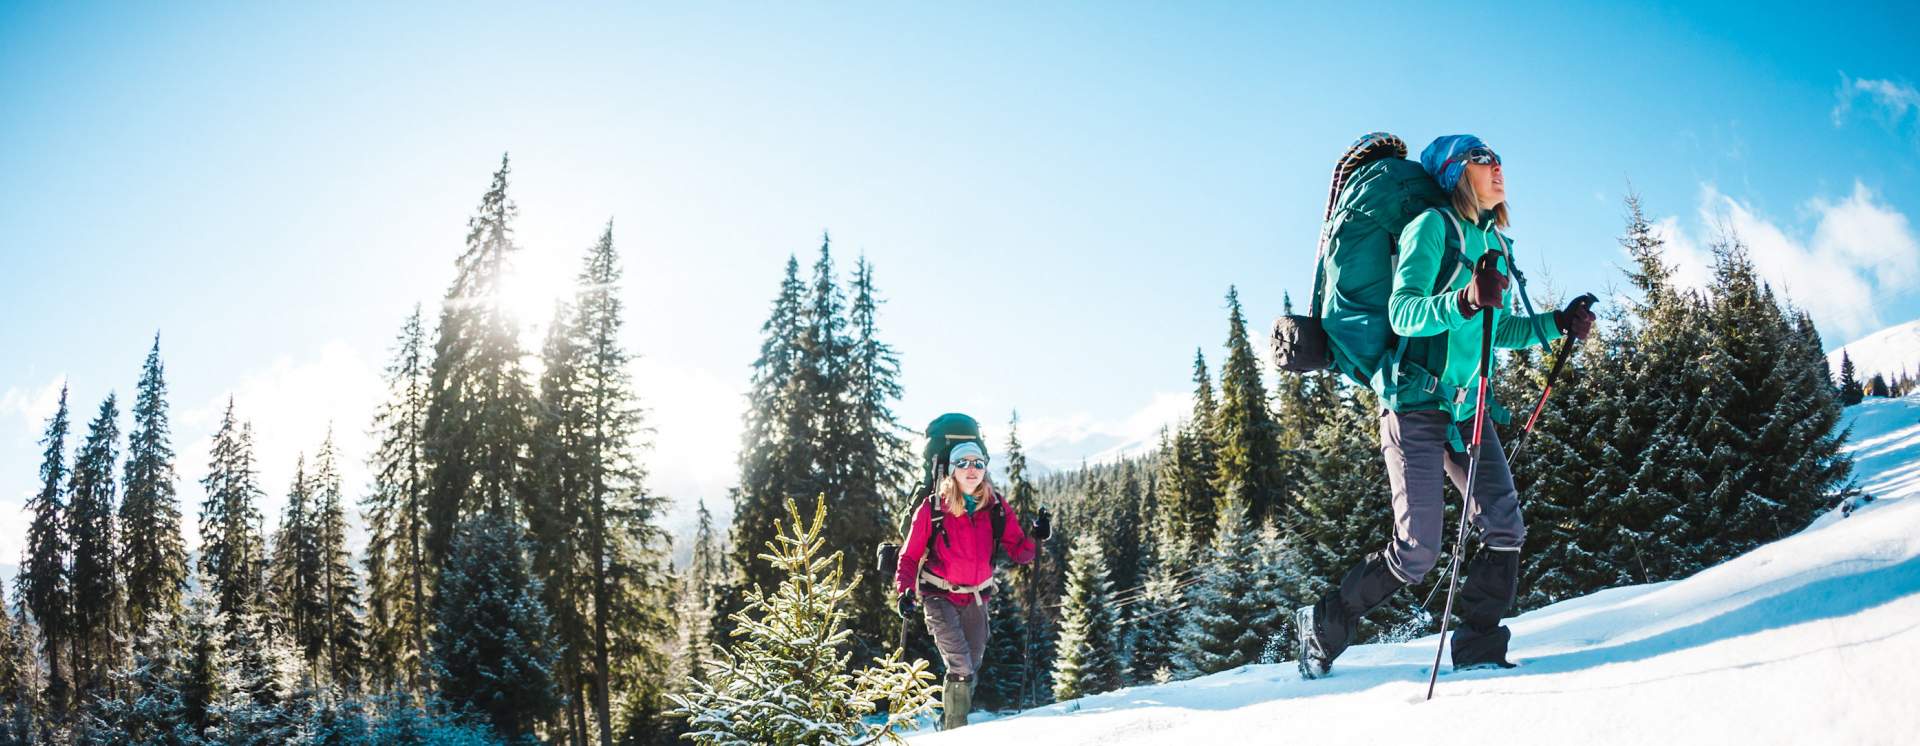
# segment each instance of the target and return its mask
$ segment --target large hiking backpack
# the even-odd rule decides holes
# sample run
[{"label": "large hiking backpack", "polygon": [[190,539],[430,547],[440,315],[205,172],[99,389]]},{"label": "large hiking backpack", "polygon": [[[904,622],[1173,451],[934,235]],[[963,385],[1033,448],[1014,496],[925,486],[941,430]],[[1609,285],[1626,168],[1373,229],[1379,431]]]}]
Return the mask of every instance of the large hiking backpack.
[{"label": "large hiking backpack", "polygon": [[[1374,132],[1359,138],[1335,165],[1317,256],[1313,298],[1308,315],[1285,315],[1275,321],[1272,339],[1274,359],[1281,369],[1303,373],[1331,368],[1364,387],[1388,363],[1397,343],[1386,314],[1398,256],[1398,238],[1407,224],[1427,209],[1446,205],[1446,195],[1419,163],[1407,159],[1406,143],[1390,133]],[[1458,248],[1449,241],[1447,251],[1457,255]]]},{"label": "large hiking backpack", "polygon": [[[947,455],[955,445],[964,442],[975,442],[985,454],[987,447],[976,420],[966,414],[948,413],[935,418],[926,428],[926,436],[922,446],[923,480],[915,491],[916,499],[909,501],[900,532],[903,541],[920,506],[924,504],[932,505],[931,518],[932,527],[926,550],[930,555],[944,533],[943,522],[947,512],[938,505],[937,489],[939,482],[951,470]],[[883,578],[890,582],[896,569],[900,544],[886,541],[877,547],[877,563]],[[1001,544],[1006,518],[1005,506],[1002,500],[996,500],[988,506],[997,561],[1002,550]]]}]

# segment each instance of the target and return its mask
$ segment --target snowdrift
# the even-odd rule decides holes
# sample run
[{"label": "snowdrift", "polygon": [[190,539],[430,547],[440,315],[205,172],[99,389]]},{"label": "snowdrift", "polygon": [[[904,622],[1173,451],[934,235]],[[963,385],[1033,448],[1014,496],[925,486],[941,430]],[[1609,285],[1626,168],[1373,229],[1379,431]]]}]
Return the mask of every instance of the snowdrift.
[{"label": "snowdrift", "polygon": [[1741,744],[1917,744],[1920,738],[1920,558],[1920,405],[1920,398],[1871,401],[1847,410],[1857,481],[1877,499],[1850,512],[1828,512],[1807,529],[1681,581],[1610,589],[1531,612],[1510,622],[1515,634],[1511,658],[1522,665],[1514,671],[1443,673],[1433,702],[1422,701],[1436,639],[1353,647],[1336,664],[1332,678],[1303,682],[1291,663],[1247,667],[1170,685],[1132,688],[1044,707],[952,732],[917,734],[911,742],[925,746],[1036,744],[1167,744],[1456,742],[1474,744],[1736,743]]}]

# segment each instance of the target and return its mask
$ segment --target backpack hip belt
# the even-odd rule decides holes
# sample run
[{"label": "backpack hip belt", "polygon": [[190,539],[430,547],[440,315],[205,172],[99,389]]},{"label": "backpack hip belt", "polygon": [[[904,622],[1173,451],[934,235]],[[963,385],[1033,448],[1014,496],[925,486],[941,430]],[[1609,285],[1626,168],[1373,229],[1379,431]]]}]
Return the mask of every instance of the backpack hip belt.
[{"label": "backpack hip belt", "polygon": [[951,593],[971,594],[976,603],[984,604],[984,600],[981,595],[982,591],[992,591],[996,586],[996,579],[991,577],[979,584],[968,586],[957,585],[928,571],[922,566],[919,576],[921,582]]}]

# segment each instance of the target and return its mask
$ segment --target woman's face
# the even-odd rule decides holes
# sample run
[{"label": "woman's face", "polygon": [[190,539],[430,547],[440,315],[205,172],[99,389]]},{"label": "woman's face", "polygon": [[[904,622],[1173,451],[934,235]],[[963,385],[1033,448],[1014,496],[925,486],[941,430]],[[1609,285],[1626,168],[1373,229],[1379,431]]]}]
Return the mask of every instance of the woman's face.
[{"label": "woman's face", "polygon": [[963,493],[968,494],[974,494],[985,477],[986,461],[974,456],[966,456],[952,464],[952,472]]},{"label": "woman's face", "polygon": [[1466,178],[1468,178],[1482,210],[1492,209],[1506,200],[1503,169],[1501,163],[1482,164],[1468,162],[1466,166]]}]

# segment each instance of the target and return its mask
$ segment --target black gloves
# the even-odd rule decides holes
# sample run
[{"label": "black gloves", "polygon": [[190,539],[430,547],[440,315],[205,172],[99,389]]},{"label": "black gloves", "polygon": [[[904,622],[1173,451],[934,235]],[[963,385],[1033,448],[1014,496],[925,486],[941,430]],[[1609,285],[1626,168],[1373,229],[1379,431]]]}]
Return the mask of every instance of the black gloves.
[{"label": "black gloves", "polygon": [[1043,542],[1051,538],[1051,514],[1047,509],[1042,508],[1038,510],[1031,535],[1037,541]]},{"label": "black gloves", "polygon": [[907,618],[913,609],[914,603],[914,597],[911,593],[903,594],[898,597],[896,610],[898,615],[903,619]]},{"label": "black gloves", "polygon": [[1482,255],[1467,286],[1458,293],[1457,300],[1462,316],[1471,318],[1481,309],[1499,307],[1503,301],[1502,295],[1509,285],[1509,280],[1499,269],[1498,259],[1500,254],[1490,251]]},{"label": "black gloves", "polygon": [[1589,308],[1599,299],[1591,294],[1585,294],[1572,300],[1565,310],[1554,312],[1554,318],[1557,328],[1565,335],[1576,341],[1583,340],[1589,335],[1596,316]]}]

